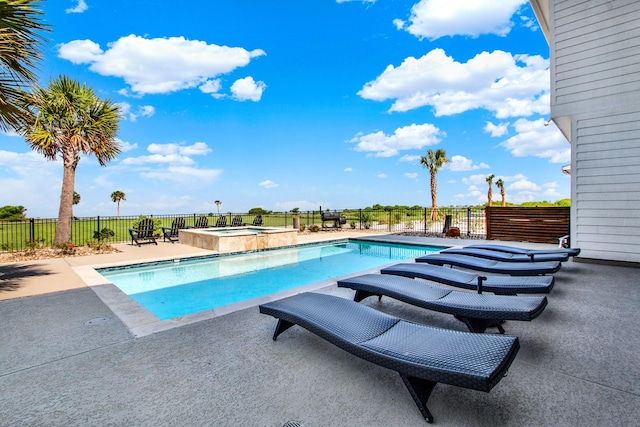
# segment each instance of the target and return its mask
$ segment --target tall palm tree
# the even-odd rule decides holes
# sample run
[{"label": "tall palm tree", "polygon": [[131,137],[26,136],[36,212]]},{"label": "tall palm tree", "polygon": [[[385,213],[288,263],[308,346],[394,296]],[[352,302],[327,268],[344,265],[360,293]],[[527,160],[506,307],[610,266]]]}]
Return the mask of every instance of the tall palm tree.
[{"label": "tall palm tree", "polygon": [[431,220],[437,220],[437,188],[436,175],[439,169],[443,167],[445,163],[449,163],[449,159],[446,157],[446,153],[442,148],[435,151],[429,149],[426,156],[422,156],[420,162],[423,167],[429,170],[430,176],[431,195],[432,207]]},{"label": "tall palm tree", "polygon": [[494,176],[496,175],[492,174],[486,177],[486,181],[488,184],[488,194],[487,192],[488,200],[488,206],[492,206],[492,191],[493,179],[496,177]]},{"label": "tall palm tree", "polygon": [[501,199],[501,206],[504,207],[506,206],[506,198],[505,193],[504,182],[502,178],[499,178],[496,182],[496,186],[500,189]]},{"label": "tall palm tree", "polygon": [[50,30],[49,26],[45,25],[41,20],[42,12],[34,7],[40,0],[2,0],[0,4],[0,130],[6,131],[12,129],[17,130],[25,119],[28,111],[23,108],[25,95],[23,89],[36,82],[35,65],[41,58],[40,48],[45,39],[39,32]]},{"label": "tall palm tree", "polygon": [[20,131],[31,148],[44,155],[47,159],[56,160],[59,155],[63,162],[63,177],[57,226],[54,241],[54,245],[71,241],[71,220],[76,168],[80,159],[80,154],[94,154],[102,167],[120,153],[120,147],[116,139],[120,114],[118,106],[108,99],[102,100],[87,86],[65,76],[52,80],[47,88],[37,88],[27,94],[26,106],[31,113],[26,121],[21,125]]},{"label": "tall palm tree", "polygon": [[117,203],[117,215],[119,218],[120,214],[120,202],[122,201],[126,201],[126,196],[124,192],[118,190],[113,192],[112,191],[111,196],[110,196],[113,202]]}]

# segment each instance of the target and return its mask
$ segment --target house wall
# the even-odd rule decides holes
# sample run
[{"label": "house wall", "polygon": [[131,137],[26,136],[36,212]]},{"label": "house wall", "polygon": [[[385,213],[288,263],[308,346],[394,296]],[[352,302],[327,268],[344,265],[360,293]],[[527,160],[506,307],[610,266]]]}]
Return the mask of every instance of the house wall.
[{"label": "house wall", "polygon": [[572,177],[571,244],[582,249],[581,257],[617,261],[640,262],[640,0],[549,0],[551,80],[551,116],[559,125],[572,144]]}]

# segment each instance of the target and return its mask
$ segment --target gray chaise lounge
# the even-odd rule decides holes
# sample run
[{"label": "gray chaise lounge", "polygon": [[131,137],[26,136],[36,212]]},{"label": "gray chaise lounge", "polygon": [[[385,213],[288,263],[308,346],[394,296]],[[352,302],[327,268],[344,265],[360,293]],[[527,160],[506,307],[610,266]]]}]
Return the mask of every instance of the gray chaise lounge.
[{"label": "gray chaise lounge", "polygon": [[538,316],[543,311],[547,304],[547,298],[543,296],[510,296],[474,293],[453,290],[421,280],[417,280],[399,276],[376,274],[367,274],[337,281],[338,287],[346,287],[356,291],[354,301],[359,302],[370,296],[376,296],[380,299],[384,295],[418,307],[454,315],[459,320],[465,323],[471,332],[482,333],[489,327],[497,327],[500,333],[505,333],[500,321],[509,320],[530,321]]},{"label": "gray chaise lounge", "polygon": [[549,274],[557,272],[561,267],[561,263],[557,261],[537,262],[519,263],[511,262],[497,261],[465,255],[438,253],[423,256],[416,258],[416,262],[421,262],[438,265],[448,265],[461,267],[479,271],[482,271],[499,274],[506,274],[514,276],[529,276]]},{"label": "gray chaise lounge", "polygon": [[381,273],[400,276],[430,280],[456,287],[467,289],[476,290],[480,287],[484,291],[500,295],[515,295],[521,293],[533,294],[550,292],[554,285],[555,280],[554,276],[522,276],[518,277],[508,276],[482,275],[457,269],[423,263],[400,263],[381,269]]},{"label": "gray chaise lounge", "polygon": [[567,261],[569,257],[567,253],[547,254],[537,254],[533,253],[521,254],[515,254],[486,249],[465,247],[463,248],[451,248],[440,251],[443,254],[456,254],[465,255],[505,262],[534,262],[557,261],[562,262]]},{"label": "gray chaise lounge", "polygon": [[426,421],[432,422],[433,418],[427,407],[427,402],[433,389],[439,382],[456,386],[489,392],[506,374],[519,349],[518,337],[490,334],[478,334],[435,328],[408,322],[346,299],[329,295],[310,293],[303,293],[284,299],[260,305],[260,312],[279,319],[273,336],[273,340],[290,327],[297,324],[349,353],[381,366],[397,371]]},{"label": "gray chaise lounge", "polygon": [[515,254],[562,254],[566,254],[569,256],[578,256],[581,252],[580,248],[566,248],[544,249],[528,249],[506,245],[488,244],[476,244],[467,246],[466,248],[486,249]]}]

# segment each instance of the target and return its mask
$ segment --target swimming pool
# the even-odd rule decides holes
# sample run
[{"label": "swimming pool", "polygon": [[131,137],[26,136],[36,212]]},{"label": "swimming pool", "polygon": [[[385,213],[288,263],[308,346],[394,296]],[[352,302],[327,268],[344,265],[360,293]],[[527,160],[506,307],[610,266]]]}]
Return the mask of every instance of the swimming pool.
[{"label": "swimming pool", "polygon": [[361,271],[439,251],[442,247],[406,245],[351,240],[325,244],[318,244],[240,254],[177,260],[121,267],[97,269],[99,273],[160,320],[166,320],[236,303]]}]

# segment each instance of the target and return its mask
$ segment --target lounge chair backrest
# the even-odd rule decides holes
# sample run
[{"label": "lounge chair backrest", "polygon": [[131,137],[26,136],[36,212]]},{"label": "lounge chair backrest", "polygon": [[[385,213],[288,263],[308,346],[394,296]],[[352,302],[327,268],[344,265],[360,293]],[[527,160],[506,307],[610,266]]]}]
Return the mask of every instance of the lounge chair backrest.
[{"label": "lounge chair backrest", "polygon": [[227,223],[226,220],[226,216],[219,216],[216,223],[216,227],[226,227]]},{"label": "lounge chair backrest", "polygon": [[151,218],[145,218],[139,223],[136,229],[138,233],[139,238],[145,238],[153,235],[155,230],[155,224]]},{"label": "lounge chair backrest", "polygon": [[236,215],[232,220],[231,226],[234,227],[239,227],[244,225],[243,222],[242,218],[240,215]]},{"label": "lounge chair backrest", "polygon": [[253,221],[253,226],[262,226],[263,222],[262,215],[256,215],[256,216]]},{"label": "lounge chair backrest", "polygon": [[207,228],[208,226],[208,220],[206,216],[202,215],[203,216],[198,217],[195,223],[194,227],[197,228]]},{"label": "lounge chair backrest", "polygon": [[172,223],[172,231],[176,231],[180,229],[186,228],[185,221],[185,219],[180,217],[175,219],[174,220]]}]

